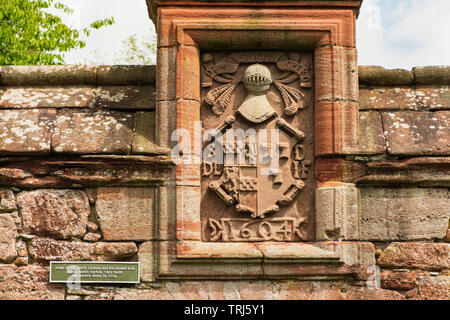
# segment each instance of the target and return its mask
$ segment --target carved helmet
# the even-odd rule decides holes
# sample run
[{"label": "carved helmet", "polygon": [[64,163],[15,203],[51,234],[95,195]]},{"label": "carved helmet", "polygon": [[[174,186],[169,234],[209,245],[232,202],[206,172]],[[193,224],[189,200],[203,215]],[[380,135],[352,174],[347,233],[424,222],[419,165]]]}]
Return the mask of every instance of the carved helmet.
[{"label": "carved helmet", "polygon": [[245,86],[249,92],[259,94],[265,93],[269,90],[270,86],[273,82],[270,70],[266,66],[259,64],[253,64],[247,68],[245,72],[243,81]]}]

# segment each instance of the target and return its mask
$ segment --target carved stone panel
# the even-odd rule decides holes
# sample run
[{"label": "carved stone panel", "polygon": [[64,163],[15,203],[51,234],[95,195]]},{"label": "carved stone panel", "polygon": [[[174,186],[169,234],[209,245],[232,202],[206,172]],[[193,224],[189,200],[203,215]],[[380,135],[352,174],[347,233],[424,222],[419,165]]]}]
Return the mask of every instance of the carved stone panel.
[{"label": "carved stone panel", "polygon": [[314,166],[313,85],[312,52],[249,51],[245,52],[216,52],[202,53],[202,100],[201,115],[203,134],[203,144],[201,192],[202,241],[217,242],[257,242],[266,241],[297,242],[314,240],[314,193],[315,187]]}]

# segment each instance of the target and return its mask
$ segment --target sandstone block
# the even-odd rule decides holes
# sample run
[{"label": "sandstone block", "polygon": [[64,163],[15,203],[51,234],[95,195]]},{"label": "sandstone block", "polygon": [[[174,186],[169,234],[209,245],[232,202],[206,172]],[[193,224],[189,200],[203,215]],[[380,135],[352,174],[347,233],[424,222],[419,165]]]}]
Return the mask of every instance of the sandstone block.
[{"label": "sandstone block", "polygon": [[[175,70],[177,71],[176,88],[176,97],[178,98],[190,100],[200,101],[200,56],[198,47],[193,46],[179,46],[177,52],[177,66]],[[171,72],[175,72],[172,69]]]},{"label": "sandstone block", "polygon": [[359,91],[360,110],[387,110],[385,109],[394,110],[417,110],[416,95],[412,87],[362,87]]},{"label": "sandstone block", "polygon": [[49,284],[49,268],[41,266],[35,265],[22,266],[20,267],[13,265],[0,265],[0,277],[3,281],[0,281],[0,300],[64,300],[65,290],[64,285],[58,284]]},{"label": "sandstone block", "polygon": [[140,85],[153,84],[155,83],[156,67],[152,65],[129,66],[121,65],[114,66],[112,65],[106,65],[102,66],[99,66],[97,71],[98,83],[100,85]]},{"label": "sandstone block", "polygon": [[93,114],[85,113],[77,113],[59,114],[56,120],[56,124],[52,140],[52,150],[57,153],[88,154],[128,154],[131,147],[133,114],[112,111],[110,112],[97,112]]},{"label": "sandstone block", "polygon": [[84,236],[83,240],[86,241],[91,242],[95,242],[101,239],[101,234],[95,233],[88,233]]},{"label": "sandstone block", "polygon": [[382,123],[380,114],[377,112],[360,112],[359,115],[360,121],[358,141],[358,153],[365,154],[382,154],[386,152],[386,149],[384,136]]},{"label": "sandstone block", "polygon": [[0,212],[9,212],[17,210],[15,196],[12,190],[7,188],[0,188]]},{"label": "sandstone block", "polygon": [[415,82],[419,85],[450,85],[450,66],[426,66],[424,67],[418,67],[414,68]]},{"label": "sandstone block", "polygon": [[386,289],[399,290],[404,290],[404,291],[413,289],[417,286],[417,282],[419,278],[419,274],[415,272],[403,272],[387,271],[383,271],[381,275],[381,284],[382,288]]},{"label": "sandstone block", "polygon": [[158,101],[168,101],[176,99],[176,79],[174,70],[176,70],[176,47],[166,47],[157,49],[157,63],[158,67],[157,72],[157,79],[156,83],[157,97]]},{"label": "sandstone block", "polygon": [[85,87],[77,86],[77,87],[61,86],[57,87],[7,87],[3,89],[0,89],[0,108],[40,108],[44,107],[65,108],[70,108],[74,107],[83,108],[92,107],[94,100],[94,87]]},{"label": "sandstone block", "polygon": [[155,112],[136,112],[133,141],[132,148],[132,154],[153,154],[158,153],[158,149],[162,149],[155,144],[156,125],[155,120]]},{"label": "sandstone block", "polygon": [[418,289],[416,293],[412,298],[419,300],[439,300],[450,301],[450,276],[439,276],[435,277],[422,277],[418,283]]},{"label": "sandstone block", "polygon": [[360,214],[361,240],[385,241],[406,240],[417,240],[444,239],[448,227],[449,209],[448,211],[450,192],[446,189],[389,189],[361,188]]},{"label": "sandstone block", "polygon": [[154,280],[153,267],[154,263],[153,254],[153,243],[151,242],[145,242],[140,245],[138,255],[138,261],[140,262],[141,280],[142,281],[146,282],[150,282]]},{"label": "sandstone block", "polygon": [[364,287],[354,287],[347,292],[346,298],[349,300],[405,300],[405,297],[399,293],[395,291],[374,288],[372,289]]},{"label": "sandstone block", "polygon": [[87,196],[83,191],[75,190],[60,190],[40,189],[42,190],[20,192],[18,195],[18,203],[22,213],[22,217],[24,232],[40,235],[54,237],[60,239],[66,239],[72,237],[83,237],[86,232],[86,226],[88,217],[90,213],[90,208]]},{"label": "sandstone block", "polygon": [[212,300],[320,300],[340,300],[345,299],[342,289],[343,284],[340,282],[333,283],[324,281],[323,282],[317,281],[306,282],[292,281],[212,281],[205,282],[195,281],[187,281],[179,282],[169,281],[164,283],[159,287],[144,289],[119,289],[115,291],[114,300]]},{"label": "sandstone block", "polygon": [[99,188],[97,193],[96,210],[99,220],[100,228],[102,231],[103,239],[108,241],[115,240],[152,240],[154,201],[154,188]]},{"label": "sandstone block", "polygon": [[16,226],[12,217],[8,214],[0,214],[0,262],[11,262],[15,258],[17,254],[16,249],[16,241],[17,231]]},{"label": "sandstone block", "polygon": [[384,267],[407,268],[418,268],[428,270],[433,270],[450,269],[450,244],[442,243],[400,243],[396,242],[389,245],[383,252],[378,260],[378,264]]},{"label": "sandstone block", "polygon": [[382,113],[382,117],[384,125],[386,138],[387,142],[388,152],[395,155],[446,155],[450,154],[450,111],[441,111],[437,112],[396,112]]},{"label": "sandstone block", "polygon": [[315,98],[316,101],[328,101],[343,100],[358,101],[358,82],[356,58],[356,49],[338,46],[324,46],[315,50],[315,62],[314,71],[316,75]]},{"label": "sandstone block", "polygon": [[47,238],[40,238],[36,237],[31,240],[29,244],[28,249],[30,256],[39,261],[119,261],[126,258],[132,257],[138,250],[135,243],[131,242],[99,242],[91,243],[76,241],[58,241]]},{"label": "sandstone block", "polygon": [[81,65],[51,66],[45,65],[47,66],[6,66],[2,68],[1,83],[2,85],[15,86],[20,86],[27,85],[31,86],[36,85],[75,85],[79,84],[86,85],[95,85],[96,81],[96,66]]},{"label": "sandstone block", "polygon": [[100,86],[95,91],[95,104],[97,107],[114,109],[155,109],[156,99],[156,92],[154,86]]},{"label": "sandstone block", "polygon": [[365,85],[373,85],[396,86],[407,86],[412,85],[414,80],[413,73],[407,70],[397,69],[386,69],[382,67],[378,66],[359,66],[359,83]]},{"label": "sandstone block", "polygon": [[0,154],[42,154],[49,153],[52,133],[56,112],[54,109],[34,109],[30,110],[0,110]]},{"label": "sandstone block", "polygon": [[435,110],[450,109],[450,86],[418,86],[416,89],[416,95],[417,103],[420,108],[425,108]]},{"label": "sandstone block", "polygon": [[358,208],[359,191],[354,185],[348,184],[344,184],[336,187],[323,187],[316,190],[316,239],[319,241],[359,239]]},{"label": "sandstone block", "polygon": [[92,222],[87,222],[87,225],[88,231],[92,232],[96,232],[98,229],[99,228],[98,225]]}]

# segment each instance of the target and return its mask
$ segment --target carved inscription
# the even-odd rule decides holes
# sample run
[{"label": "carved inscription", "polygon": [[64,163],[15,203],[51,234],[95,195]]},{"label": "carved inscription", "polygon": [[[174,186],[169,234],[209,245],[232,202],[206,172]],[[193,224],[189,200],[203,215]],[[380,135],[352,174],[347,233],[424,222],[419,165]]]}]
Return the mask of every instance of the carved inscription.
[{"label": "carved inscription", "polygon": [[227,218],[223,218],[218,221],[213,219],[209,219],[208,223],[212,231],[210,237],[210,241],[240,242],[257,241],[279,241],[277,242],[303,240],[304,236],[301,226],[305,223],[306,219],[304,217],[297,220],[294,218],[280,218],[265,220],[233,219]]},{"label": "carved inscription", "polygon": [[307,241],[312,239],[313,201],[314,179],[311,168],[313,163],[312,104],[312,57],[310,53],[256,52],[240,52],[228,54],[203,54],[202,83],[203,91],[202,120],[204,141],[202,169],[202,215],[205,241],[237,242],[242,241]]}]

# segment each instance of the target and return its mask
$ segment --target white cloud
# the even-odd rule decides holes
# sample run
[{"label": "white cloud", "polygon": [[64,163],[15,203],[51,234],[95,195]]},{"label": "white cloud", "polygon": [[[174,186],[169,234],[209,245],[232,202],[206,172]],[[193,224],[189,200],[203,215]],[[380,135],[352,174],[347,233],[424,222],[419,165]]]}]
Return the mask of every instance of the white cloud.
[{"label": "white cloud", "polygon": [[444,0],[364,0],[360,16],[357,22],[357,45],[360,65],[379,65],[389,68],[403,68],[410,69],[415,66],[428,65],[450,65],[450,43],[448,35],[450,31],[450,1]]}]

